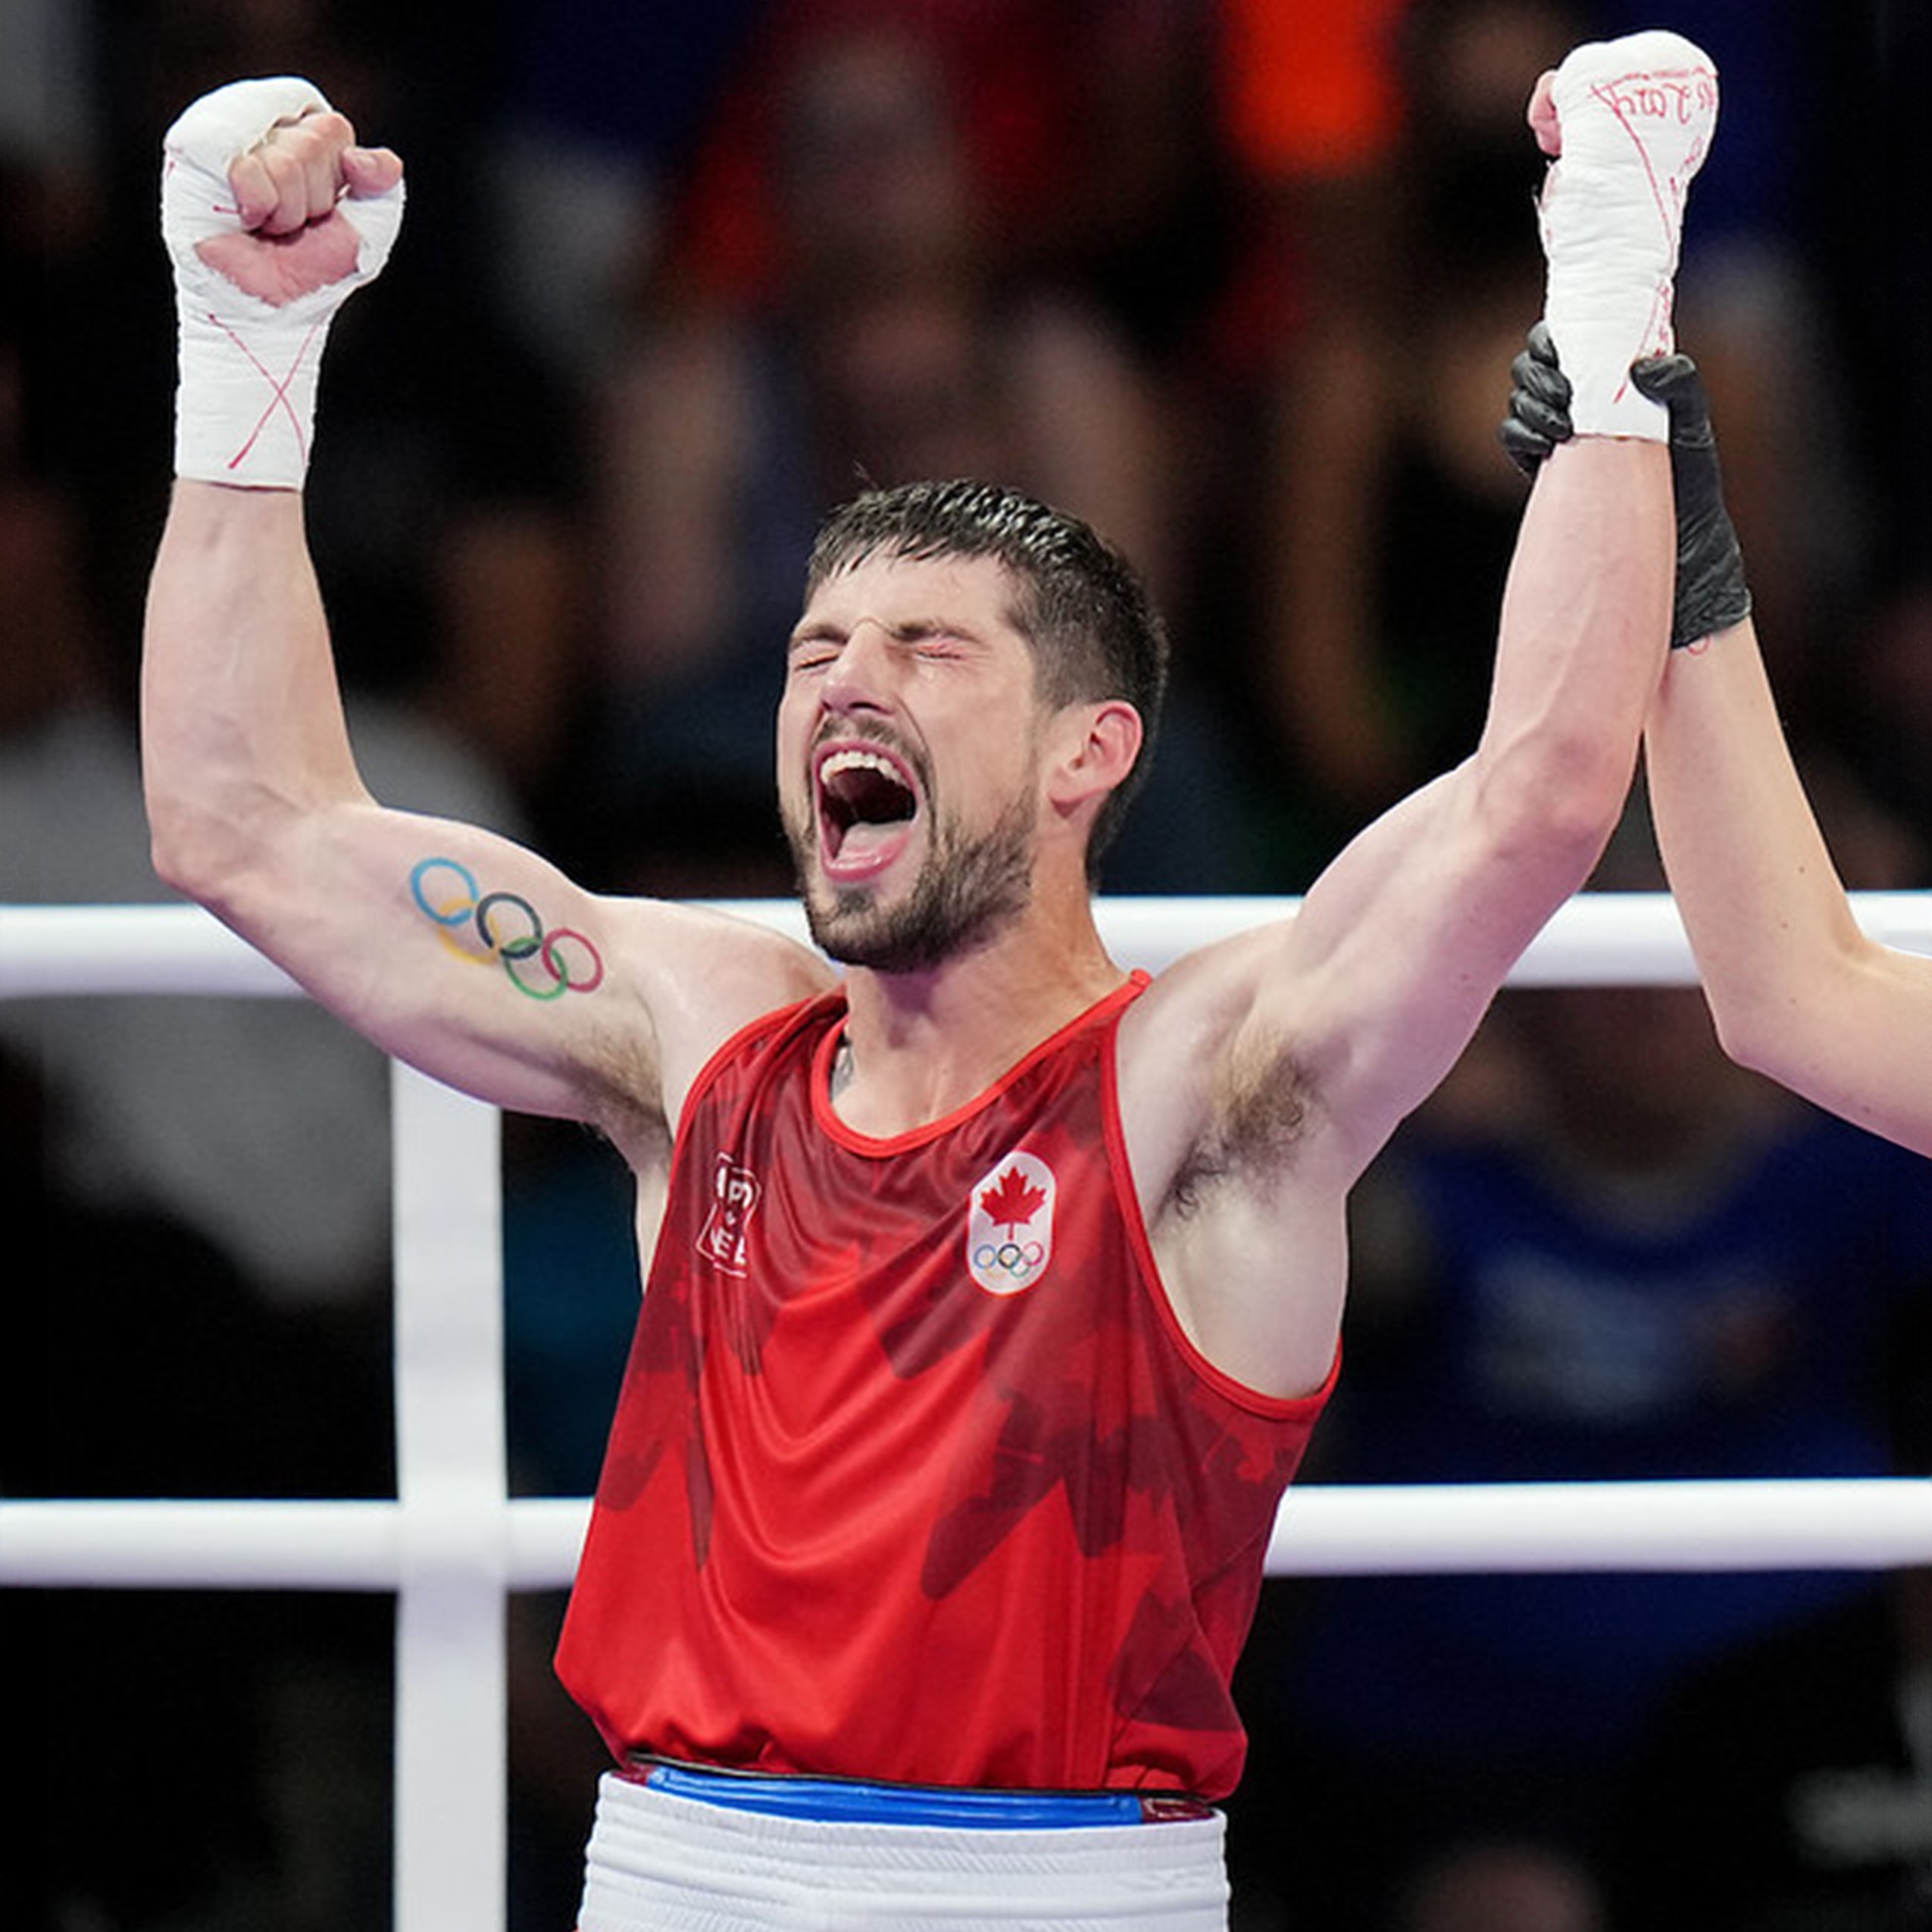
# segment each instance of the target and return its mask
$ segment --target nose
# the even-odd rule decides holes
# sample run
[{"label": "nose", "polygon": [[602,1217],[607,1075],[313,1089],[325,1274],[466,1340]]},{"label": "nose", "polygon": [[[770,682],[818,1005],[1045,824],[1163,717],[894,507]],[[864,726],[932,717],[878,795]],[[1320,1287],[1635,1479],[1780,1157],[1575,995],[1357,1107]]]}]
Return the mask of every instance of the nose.
[{"label": "nose", "polygon": [[821,702],[826,709],[841,712],[883,708],[888,703],[894,656],[892,636],[884,627],[869,619],[859,621],[842,641],[836,654],[827,665],[821,683]]}]

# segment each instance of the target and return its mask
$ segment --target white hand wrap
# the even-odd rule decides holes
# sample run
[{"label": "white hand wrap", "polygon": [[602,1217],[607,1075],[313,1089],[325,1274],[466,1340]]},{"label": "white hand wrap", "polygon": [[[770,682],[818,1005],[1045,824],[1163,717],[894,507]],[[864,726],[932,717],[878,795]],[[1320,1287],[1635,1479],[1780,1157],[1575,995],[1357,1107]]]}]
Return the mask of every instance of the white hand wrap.
[{"label": "white hand wrap", "polygon": [[380,271],[399,229],[404,205],[402,184],[382,195],[344,198],[339,207],[360,239],[355,267],[349,275],[278,305],[245,292],[203,259],[197,244],[242,231],[227,172],[233,161],[271,132],[330,105],[307,81],[286,77],[236,82],[207,95],[186,111],[165,136],[161,203],[163,238],[174,265],[179,329],[179,379],[176,413],[176,470],[178,476],[255,487],[299,489],[305,475],[312,434],[318,366],[330,320],[348,294]]},{"label": "white hand wrap", "polygon": [[1574,392],[1571,412],[1576,433],[1668,440],[1668,412],[1633,388],[1627,374],[1633,361],[1674,349],[1671,311],[1683,208],[1690,183],[1707,154],[1718,115],[1718,81],[1714,64],[1689,40],[1658,30],[1576,48],[1555,72],[1553,98],[1561,133],[1562,153],[1547,172],[1539,209],[1548,270],[1545,316]]}]

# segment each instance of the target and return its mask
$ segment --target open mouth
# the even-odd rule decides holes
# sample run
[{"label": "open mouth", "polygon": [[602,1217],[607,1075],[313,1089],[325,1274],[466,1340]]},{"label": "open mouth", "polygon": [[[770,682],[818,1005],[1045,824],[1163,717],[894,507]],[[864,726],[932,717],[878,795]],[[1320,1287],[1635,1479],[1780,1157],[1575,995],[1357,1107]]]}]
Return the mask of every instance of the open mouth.
[{"label": "open mouth", "polygon": [[887,862],[902,846],[918,811],[918,796],[911,775],[900,759],[873,746],[848,746],[831,749],[822,755],[816,768],[821,843],[827,864],[841,872],[868,871]]}]

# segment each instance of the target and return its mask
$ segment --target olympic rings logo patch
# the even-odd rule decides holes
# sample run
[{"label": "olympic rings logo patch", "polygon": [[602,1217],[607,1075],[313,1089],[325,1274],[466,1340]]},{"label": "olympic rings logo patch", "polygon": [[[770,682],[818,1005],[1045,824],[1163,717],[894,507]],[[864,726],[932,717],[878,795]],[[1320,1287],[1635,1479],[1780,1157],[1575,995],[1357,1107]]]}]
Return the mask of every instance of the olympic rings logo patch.
[{"label": "olympic rings logo patch", "polygon": [[996,1244],[982,1242],[974,1248],[971,1266],[974,1276],[992,1292],[1008,1294],[1027,1286],[1044,1265],[1048,1251],[1043,1243],[1037,1242],[1020,1243],[1008,1240]]},{"label": "olympic rings logo patch", "polygon": [[592,941],[576,929],[547,927],[530,901],[508,891],[481,892],[474,874],[459,861],[439,855],[420,861],[411,872],[411,893],[419,909],[437,926],[444,943],[458,958],[473,964],[499,963],[517,991],[533,999],[552,1002],[568,991],[594,991],[605,977],[605,964]]},{"label": "olympic rings logo patch", "polygon": [[1051,1261],[1057,1190],[1056,1177],[1047,1163],[1028,1151],[1015,1150],[996,1163],[971,1191],[965,1258],[971,1277],[984,1291],[1001,1297],[1016,1294],[1034,1285]]}]

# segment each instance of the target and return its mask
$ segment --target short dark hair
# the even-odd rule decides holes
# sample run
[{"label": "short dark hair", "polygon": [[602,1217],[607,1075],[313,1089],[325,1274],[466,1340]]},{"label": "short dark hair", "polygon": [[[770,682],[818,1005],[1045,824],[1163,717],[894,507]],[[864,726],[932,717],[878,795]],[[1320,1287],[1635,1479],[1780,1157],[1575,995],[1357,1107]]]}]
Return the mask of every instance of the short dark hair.
[{"label": "short dark hair", "polygon": [[807,599],[830,577],[878,553],[913,559],[989,557],[1005,566],[1019,590],[1011,620],[1032,648],[1041,696],[1051,706],[1118,698],[1133,704],[1144,722],[1144,741],[1133,768],[1097,814],[1086,858],[1089,877],[1145,777],[1167,689],[1169,648],[1166,627],[1132,565],[1086,523],[1011,488],[970,480],[947,480],[869,489],[833,511],[821,524],[807,566]]}]

